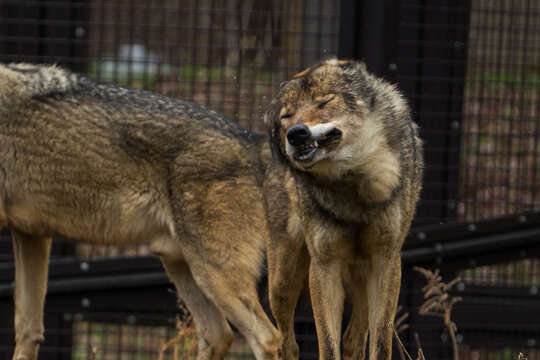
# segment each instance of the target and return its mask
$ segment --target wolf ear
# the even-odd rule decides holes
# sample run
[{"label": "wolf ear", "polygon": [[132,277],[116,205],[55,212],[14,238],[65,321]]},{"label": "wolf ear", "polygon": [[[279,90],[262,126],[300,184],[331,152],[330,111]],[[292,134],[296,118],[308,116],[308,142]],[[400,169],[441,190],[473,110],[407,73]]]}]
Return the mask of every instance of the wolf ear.
[{"label": "wolf ear", "polygon": [[341,67],[343,71],[356,71],[365,72],[367,71],[367,67],[365,63],[366,62],[361,61],[351,60],[341,60],[339,61],[338,62],[339,66]]},{"label": "wolf ear", "polygon": [[274,126],[270,126],[268,131],[269,135],[271,154],[272,152],[272,157],[274,160],[285,161],[285,159],[281,151],[281,141],[277,124],[274,124]]},{"label": "wolf ear", "polygon": [[359,62],[358,63],[359,69],[363,71],[366,71],[367,73],[367,66],[365,62],[361,61]]},{"label": "wolf ear", "polygon": [[264,122],[267,127],[268,135],[273,160],[274,159],[284,160],[283,156],[281,153],[281,141],[279,131],[279,124],[275,120],[278,115],[277,114],[276,109],[280,108],[278,102],[277,104],[274,100],[269,106],[268,110],[264,113]]},{"label": "wolf ear", "polygon": [[273,116],[275,115],[273,110],[275,106],[274,104],[275,100],[272,100],[268,106],[266,111],[264,113],[263,118],[263,122],[268,128],[271,125]]},{"label": "wolf ear", "polygon": [[264,124],[270,128],[273,124],[275,120],[279,117],[279,112],[282,108],[282,104],[280,100],[279,99],[279,95],[272,99],[272,100],[268,106],[267,109],[264,114],[263,117]]}]

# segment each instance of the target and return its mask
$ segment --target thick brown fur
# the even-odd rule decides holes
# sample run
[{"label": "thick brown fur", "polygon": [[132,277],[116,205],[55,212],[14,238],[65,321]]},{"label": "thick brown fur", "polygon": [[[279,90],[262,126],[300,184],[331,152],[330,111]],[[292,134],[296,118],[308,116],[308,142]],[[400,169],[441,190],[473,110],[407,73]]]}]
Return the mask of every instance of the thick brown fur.
[{"label": "thick brown fur", "polygon": [[[423,164],[421,144],[416,125],[411,120],[407,104],[395,87],[369,74],[362,63],[331,59],[305,70],[283,85],[264,117],[270,131],[272,160],[266,172],[265,190],[270,221],[270,240],[268,251],[270,305],[283,339],[281,350],[284,359],[298,359],[298,349],[293,332],[293,313],[299,295],[307,277],[318,335],[320,359],[364,359],[369,332],[369,360],[391,359],[392,328],[401,280],[400,250],[414,215],[420,190]],[[342,338],[341,326],[344,304],[347,299],[352,305],[352,316]],[[292,129],[302,127],[300,135]]]},{"label": "thick brown fur", "polygon": [[257,359],[276,359],[280,341],[278,333],[263,311],[257,297],[256,285],[263,261],[264,246],[269,236],[262,190],[265,164],[270,156],[266,138],[243,129],[222,115],[192,103],[172,100],[155,94],[97,82],[53,66],[13,64],[0,66],[0,226],[9,226],[12,230],[16,265],[15,316],[16,345],[13,360],[35,360],[44,334],[42,318],[46,288],[48,257],[52,237],[59,236],[79,241],[121,245],[146,243],[159,256],[194,318],[199,339],[198,359],[223,359],[234,337],[227,319],[246,337]]}]

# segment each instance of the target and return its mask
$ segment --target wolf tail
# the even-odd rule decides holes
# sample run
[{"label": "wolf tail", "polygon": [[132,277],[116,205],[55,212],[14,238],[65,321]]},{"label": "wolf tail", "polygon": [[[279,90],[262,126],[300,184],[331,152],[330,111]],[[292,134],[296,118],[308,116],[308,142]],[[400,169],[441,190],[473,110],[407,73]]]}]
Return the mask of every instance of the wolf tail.
[{"label": "wolf tail", "polygon": [[0,105],[27,98],[43,97],[53,94],[64,93],[74,88],[79,80],[80,76],[54,65],[38,65],[22,63],[12,63],[6,65],[0,64]]}]

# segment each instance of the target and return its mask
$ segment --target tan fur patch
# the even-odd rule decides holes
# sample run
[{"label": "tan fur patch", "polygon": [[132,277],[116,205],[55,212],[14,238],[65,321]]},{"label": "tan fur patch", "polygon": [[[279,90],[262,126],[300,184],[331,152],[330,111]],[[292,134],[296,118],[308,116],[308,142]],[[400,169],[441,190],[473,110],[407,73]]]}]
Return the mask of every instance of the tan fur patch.
[{"label": "tan fur patch", "polygon": [[340,60],[333,58],[326,61],[326,64],[335,66],[340,65],[346,64],[350,62],[349,60]]},{"label": "tan fur patch", "polygon": [[294,75],[293,78],[297,78],[305,76],[311,69],[311,67],[308,67],[308,68]]},{"label": "tan fur patch", "polygon": [[20,78],[17,73],[7,68],[0,66],[0,104],[1,106],[3,101],[7,103],[12,100],[7,98],[12,97],[21,96],[24,92],[23,85]]},{"label": "tan fur patch", "polygon": [[329,95],[319,96],[318,96],[314,98],[315,102],[320,103],[325,103],[330,101],[334,99],[335,98],[335,94],[327,94]]},{"label": "tan fur patch", "polygon": [[292,213],[294,214],[290,217],[289,217],[287,225],[287,232],[291,238],[296,238],[301,234],[302,230],[302,224],[300,219],[296,213]]}]

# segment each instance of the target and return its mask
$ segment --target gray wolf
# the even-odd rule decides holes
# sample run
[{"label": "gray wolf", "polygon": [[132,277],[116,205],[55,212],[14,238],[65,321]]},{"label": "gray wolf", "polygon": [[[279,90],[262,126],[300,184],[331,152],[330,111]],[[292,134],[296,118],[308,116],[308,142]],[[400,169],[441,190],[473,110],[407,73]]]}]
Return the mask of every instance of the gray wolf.
[{"label": "gray wolf", "polygon": [[91,243],[124,245],[147,243],[159,257],[195,320],[199,342],[198,359],[223,359],[234,337],[228,320],[245,336],[257,359],[276,359],[280,341],[278,332],[266,316],[258,300],[256,284],[261,268],[268,231],[263,193],[264,170],[270,155],[266,137],[249,132],[221,115],[196,104],[172,100],[155,94],[98,82],[53,66],[12,64],[0,66],[0,227],[9,226],[12,231],[16,269],[15,282],[15,360],[35,360],[44,335],[42,319],[46,289],[48,259],[52,236],[58,236]]},{"label": "gray wolf", "polygon": [[[416,124],[412,122],[406,102],[395,87],[368,73],[362,63],[330,59],[305,70],[283,85],[271,103],[265,117],[269,132],[272,158],[266,172],[265,188],[270,229],[270,241],[267,247],[270,300],[271,309],[283,338],[281,353],[284,359],[298,359],[298,349],[293,332],[293,314],[298,298],[307,278],[316,325],[320,359],[364,359],[369,332],[369,359],[390,359],[393,321],[396,309],[401,277],[400,250],[413,218],[420,191],[423,165],[422,148]],[[352,306],[351,318],[342,337],[342,314],[346,299]]]}]

